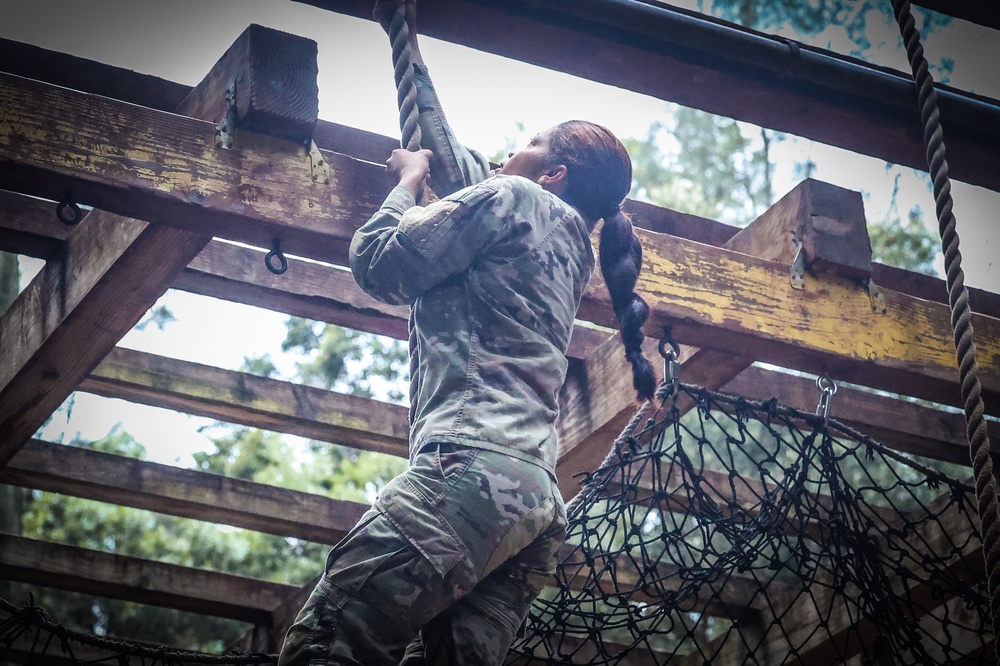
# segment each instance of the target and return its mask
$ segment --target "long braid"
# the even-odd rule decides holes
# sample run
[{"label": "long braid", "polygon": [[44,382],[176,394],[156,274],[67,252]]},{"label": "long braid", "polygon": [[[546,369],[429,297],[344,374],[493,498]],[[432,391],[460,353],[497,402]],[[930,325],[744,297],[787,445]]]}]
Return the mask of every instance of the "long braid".
[{"label": "long braid", "polygon": [[643,356],[642,345],[645,337],[642,328],[651,311],[645,300],[633,291],[642,265],[642,246],[633,231],[632,223],[626,215],[619,210],[604,220],[600,235],[600,246],[599,250],[601,271],[610,294],[614,311],[619,324],[626,357],[632,368],[634,387],[640,399],[648,400],[653,397],[656,387],[656,377],[651,363]]},{"label": "long braid", "polygon": [[619,209],[631,186],[632,174],[630,157],[621,142],[608,129],[590,122],[575,120],[559,124],[550,136],[551,162],[567,165],[568,187],[560,196],[591,220],[605,219],[600,236],[600,265],[619,325],[627,359],[632,368],[634,387],[640,399],[650,400],[656,391],[655,373],[651,364],[642,354],[643,331],[642,327],[649,315],[650,307],[634,290],[642,263],[642,246],[634,233],[631,220]]}]

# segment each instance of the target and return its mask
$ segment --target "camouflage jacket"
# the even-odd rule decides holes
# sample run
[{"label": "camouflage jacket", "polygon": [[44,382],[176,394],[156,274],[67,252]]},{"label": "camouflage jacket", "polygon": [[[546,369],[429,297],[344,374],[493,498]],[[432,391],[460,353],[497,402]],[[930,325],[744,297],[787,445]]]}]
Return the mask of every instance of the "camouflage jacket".
[{"label": "camouflage jacket", "polygon": [[469,185],[424,207],[416,206],[413,195],[404,187],[393,188],[377,213],[354,236],[349,260],[357,283],[368,293],[383,302],[412,305],[414,326],[411,333],[417,349],[416,394],[410,437],[410,459],[428,442],[448,442],[497,451],[540,465],[554,473],[557,449],[558,394],[568,368],[565,356],[575,315],[595,262],[587,224],[573,207],[529,180],[518,176],[489,175],[487,160],[455,143],[425,72],[417,69],[423,145],[436,153],[431,167],[437,194],[465,184]]}]

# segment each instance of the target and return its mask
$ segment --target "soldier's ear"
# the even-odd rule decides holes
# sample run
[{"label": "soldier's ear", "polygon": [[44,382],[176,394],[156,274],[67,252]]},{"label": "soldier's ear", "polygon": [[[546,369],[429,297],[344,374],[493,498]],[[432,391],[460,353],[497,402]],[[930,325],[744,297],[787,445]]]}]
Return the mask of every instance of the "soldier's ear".
[{"label": "soldier's ear", "polygon": [[557,164],[546,168],[536,181],[544,189],[558,195],[563,193],[568,186],[568,170],[565,164]]}]

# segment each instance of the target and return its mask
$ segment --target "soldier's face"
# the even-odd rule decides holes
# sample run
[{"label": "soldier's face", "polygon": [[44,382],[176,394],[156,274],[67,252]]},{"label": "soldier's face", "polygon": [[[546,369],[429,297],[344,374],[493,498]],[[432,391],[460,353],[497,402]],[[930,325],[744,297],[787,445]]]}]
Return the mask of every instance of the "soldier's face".
[{"label": "soldier's face", "polygon": [[535,136],[526,147],[508,154],[508,158],[501,163],[501,167],[497,173],[507,175],[519,175],[535,182],[548,173],[552,166],[549,156],[549,138],[552,130],[550,129]]}]

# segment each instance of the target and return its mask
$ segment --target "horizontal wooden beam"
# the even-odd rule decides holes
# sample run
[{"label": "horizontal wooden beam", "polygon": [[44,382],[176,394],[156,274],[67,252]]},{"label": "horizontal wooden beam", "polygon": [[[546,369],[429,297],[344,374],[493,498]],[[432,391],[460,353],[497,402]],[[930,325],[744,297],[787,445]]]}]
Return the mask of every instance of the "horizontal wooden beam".
[{"label": "horizontal wooden beam", "polygon": [[[192,87],[93,61],[0,38],[0,59],[9,73],[160,110],[173,111]],[[636,225],[648,230],[680,237],[720,247],[741,229],[734,226],[638,201],[628,201],[625,207]],[[397,139],[319,119],[312,136],[319,147],[378,164],[384,163],[391,151],[399,145]],[[872,263],[872,277],[877,285],[912,296],[937,302],[947,302],[947,291],[942,279],[877,263]],[[970,301],[974,311],[1000,319],[1000,294],[970,287]],[[53,204],[48,204],[47,217],[51,218]],[[4,250],[27,254],[31,253],[0,247]]]},{"label": "horizontal wooden beam", "polygon": [[298,588],[293,586],[217,572],[197,569],[4,534],[0,534],[0,576],[7,580],[188,611],[251,622],[269,621],[271,611]]},{"label": "horizontal wooden beam", "polygon": [[353,231],[375,211],[389,189],[383,167],[327,152],[321,155],[330,170],[329,177],[313,179],[314,167],[306,147],[289,140],[236,130],[231,151],[216,147],[215,123],[140,107],[97,96],[63,89],[7,74],[0,74],[0,187],[59,201],[69,194],[77,203],[203,235],[222,237],[269,249],[278,237],[284,253],[343,263]]},{"label": "horizontal wooden beam", "polygon": [[[959,402],[947,307],[884,290],[887,312],[873,312],[868,291],[845,279],[828,279],[800,291],[791,289],[786,267],[716,248],[644,231],[646,265],[639,286],[655,310],[650,326],[672,325],[677,342],[724,350],[741,349],[757,359],[810,372],[824,372],[844,380],[951,404]],[[129,188],[129,195],[100,203],[128,208],[128,200],[147,202],[151,218],[170,224],[194,225],[201,230],[260,238],[261,231],[302,223],[315,248],[348,240],[363,211],[370,212],[385,189],[371,183],[380,167],[329,154],[336,176],[326,195],[302,178],[307,166],[279,151],[270,153],[266,170],[251,183],[248,178],[267,151],[257,141],[245,140],[243,150],[226,151],[227,157],[210,156],[201,146],[206,124],[144,110],[126,109],[109,100],[91,100],[85,95],[11,77],[0,77],[0,96],[14,107],[0,107],[15,134],[45,122],[48,108],[75,108],[74,123],[80,137],[101,135],[109,117],[132,117],[125,124],[141,134],[140,144],[125,151],[155,150],[160,163],[195,169],[201,180],[176,187],[169,173],[139,167],[121,170],[135,159],[110,160],[81,145],[85,140],[64,147],[57,160],[37,144],[3,143],[0,128],[0,182],[5,172],[49,171],[81,179],[94,177]],[[995,320],[973,317],[979,336],[980,367],[1000,366],[1000,324]],[[592,284],[580,316],[610,327],[614,323],[609,298],[600,284]],[[988,411],[997,413],[1000,379],[988,371],[982,376]],[[226,192],[224,197],[190,201],[190,187]],[[249,203],[239,192],[247,185],[261,195]],[[239,202],[240,215],[232,214],[228,201]],[[77,108],[87,102],[95,113]],[[301,217],[311,204],[315,214]],[[27,121],[18,113],[33,114]],[[75,149],[77,158],[65,158]]]},{"label": "horizontal wooden beam", "polygon": [[[926,171],[927,167],[914,85],[907,74],[875,66],[850,58],[754,31],[660,3],[629,0],[509,0],[503,3],[459,0],[444,0],[420,6],[419,28],[422,34],[663,99]],[[945,126],[951,177],[1000,192],[1000,172],[993,166],[1000,161],[1000,103],[939,85],[938,94]],[[371,21],[371,4],[365,0],[304,0],[308,4]]]},{"label": "horizontal wooden beam", "polygon": [[[648,328],[670,326],[676,342],[723,351],[738,350],[752,359],[815,374],[825,373],[840,380],[951,405],[959,403],[958,376],[948,307],[882,289],[886,309],[876,308],[866,287],[835,275],[807,282],[804,291],[791,287],[787,267],[730,251],[639,231],[646,259],[637,287],[653,309]],[[1000,415],[1000,335],[1000,320],[973,314],[983,386],[988,413]],[[601,287],[592,285],[581,307],[580,317],[608,325],[610,300]]]},{"label": "horizontal wooden beam", "polygon": [[165,514],[224,524],[246,529],[334,545],[357,521],[368,507],[364,505],[223,476],[179,468],[76,447],[31,440],[0,471],[0,482],[23,487],[138,508]]},{"label": "horizontal wooden beam", "polygon": [[407,456],[408,421],[405,407],[292,383],[120,348],[116,348],[80,385],[80,390],[108,397],[115,397],[240,424],[403,457]]},{"label": "horizontal wooden beam", "polygon": [[[892,449],[910,454],[967,466],[971,464],[964,417],[959,413],[841,385],[831,402],[831,417],[864,433]],[[808,412],[815,412],[821,394],[812,378],[751,367],[724,386],[722,390],[756,400],[766,400],[774,396],[783,405]],[[987,427],[990,440],[1000,441],[1000,422],[988,421]]]}]

